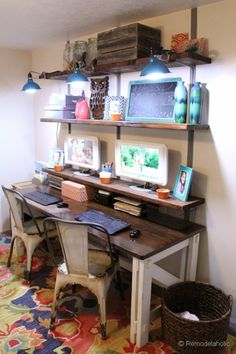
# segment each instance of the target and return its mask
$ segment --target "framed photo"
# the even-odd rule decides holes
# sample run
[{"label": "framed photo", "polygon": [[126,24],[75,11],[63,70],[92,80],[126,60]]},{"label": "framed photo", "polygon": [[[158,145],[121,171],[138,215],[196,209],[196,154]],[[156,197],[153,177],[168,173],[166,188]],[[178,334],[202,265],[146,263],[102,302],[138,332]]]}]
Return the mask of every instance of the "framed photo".
[{"label": "framed photo", "polygon": [[118,115],[120,114],[120,120],[122,120],[124,111],[124,104],[125,100],[124,96],[106,96],[105,99],[105,104],[104,115],[103,119],[106,120],[111,120],[111,114]]},{"label": "framed photo", "polygon": [[55,165],[63,165],[64,163],[64,150],[60,148],[52,148],[50,151],[48,165],[49,168],[54,168]]},{"label": "framed photo", "polygon": [[183,201],[186,201],[188,198],[189,193],[192,180],[193,169],[189,167],[180,165],[175,184],[173,192],[173,196]]},{"label": "framed photo", "polygon": [[176,86],[178,82],[182,78],[169,78],[167,79],[162,79],[154,81],[146,80],[133,81],[129,82],[128,95],[128,101],[126,107],[125,120],[131,121],[146,122],[173,123],[175,122],[174,115],[174,110],[175,100],[174,95]]}]

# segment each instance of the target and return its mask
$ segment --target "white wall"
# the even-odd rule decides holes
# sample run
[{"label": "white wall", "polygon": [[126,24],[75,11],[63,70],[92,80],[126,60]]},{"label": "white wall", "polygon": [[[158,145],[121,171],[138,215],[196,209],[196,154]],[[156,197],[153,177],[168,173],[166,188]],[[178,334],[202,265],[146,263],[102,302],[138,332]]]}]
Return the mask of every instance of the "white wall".
[{"label": "white wall", "polygon": [[[35,124],[33,108],[33,98],[20,91],[22,86],[26,82],[28,72],[31,68],[31,52],[4,49],[0,49],[0,119],[1,123],[0,134],[0,184],[9,186],[14,182],[31,180],[34,168],[35,150]],[[2,190],[0,190],[0,231],[9,229],[8,207],[4,196]]]},{"label": "white wall", "polygon": [[[212,65],[197,66],[197,80],[207,83],[210,96],[209,109],[209,117],[210,131],[196,132],[194,150],[194,174],[192,193],[206,198],[206,204],[195,211],[195,220],[206,225],[208,231],[203,233],[201,238],[198,268],[198,280],[207,281],[219,287],[236,299],[236,290],[233,272],[235,265],[234,255],[236,247],[236,241],[235,237],[236,223],[235,211],[236,207],[236,192],[235,187],[236,169],[234,156],[236,149],[235,129],[236,53],[234,42],[236,27],[234,16],[236,12],[236,0],[224,0],[224,1],[199,8],[198,15],[198,37],[208,38],[209,52],[213,59]],[[173,187],[178,165],[186,162],[186,133],[182,132],[163,131],[143,129],[128,129],[122,129],[122,138],[129,137],[144,140],[148,139],[166,143],[170,151],[170,176],[168,186]],[[53,123],[43,124],[38,122],[42,113],[42,107],[48,103],[48,94],[53,91],[60,92],[65,90],[65,84],[60,84],[53,82],[42,82],[43,89],[38,98],[36,114],[37,124],[37,159],[48,159],[49,148],[56,143],[55,134],[56,128]],[[183,31],[190,31],[190,10],[150,19],[141,22],[162,29],[162,43],[165,48],[169,48],[171,35]],[[62,69],[62,55],[64,44],[36,51],[33,54],[33,67],[39,71],[50,71]],[[114,144],[115,132],[114,128],[94,127],[73,127],[72,133],[82,132],[97,135],[107,144],[106,154],[105,158],[114,159]],[[139,73],[122,74],[121,94],[126,96],[128,81],[139,78]],[[172,69],[172,76],[181,76],[188,84],[189,80],[189,68]],[[61,127],[59,143],[63,144],[63,138],[66,133],[66,125]],[[115,78],[111,76],[111,93],[114,89]],[[236,307],[234,306],[232,317],[236,319]]]}]

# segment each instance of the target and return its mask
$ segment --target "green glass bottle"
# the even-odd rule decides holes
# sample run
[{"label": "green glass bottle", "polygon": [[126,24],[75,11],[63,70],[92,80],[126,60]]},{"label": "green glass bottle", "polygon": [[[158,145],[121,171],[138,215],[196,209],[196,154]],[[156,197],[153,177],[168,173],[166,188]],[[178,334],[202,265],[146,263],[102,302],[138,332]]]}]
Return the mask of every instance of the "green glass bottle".
[{"label": "green glass bottle", "polygon": [[183,81],[181,79],[180,82],[179,80],[175,89],[174,96],[175,101],[174,110],[174,118],[176,123],[184,123],[186,122],[187,108],[187,89],[185,86]]},{"label": "green glass bottle", "polygon": [[190,123],[193,124],[198,124],[200,120],[201,102],[201,89],[200,82],[195,82],[190,92]]}]

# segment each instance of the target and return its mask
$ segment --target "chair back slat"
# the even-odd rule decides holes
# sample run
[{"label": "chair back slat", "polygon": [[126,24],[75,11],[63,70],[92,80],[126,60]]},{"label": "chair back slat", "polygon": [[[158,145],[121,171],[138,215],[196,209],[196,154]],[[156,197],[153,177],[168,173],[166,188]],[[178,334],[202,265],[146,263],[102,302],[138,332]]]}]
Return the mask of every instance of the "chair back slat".
[{"label": "chair back slat", "polygon": [[14,191],[10,189],[6,188],[2,186],[3,191],[8,201],[10,209],[15,225],[20,231],[24,232],[23,222],[22,217],[22,205],[21,200],[17,199]]},{"label": "chair back slat", "polygon": [[57,229],[62,250],[63,254],[67,267],[68,272],[74,274],[78,273],[83,274],[88,274],[88,227],[85,225],[80,225],[72,223],[68,223],[62,222],[58,220],[56,223]]}]

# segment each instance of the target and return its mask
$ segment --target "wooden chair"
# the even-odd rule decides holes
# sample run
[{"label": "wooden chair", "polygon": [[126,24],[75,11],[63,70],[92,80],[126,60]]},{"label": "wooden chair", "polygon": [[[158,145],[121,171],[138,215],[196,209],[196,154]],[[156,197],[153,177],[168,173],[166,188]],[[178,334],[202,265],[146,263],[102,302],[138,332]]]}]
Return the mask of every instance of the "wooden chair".
[{"label": "wooden chair", "polygon": [[[33,213],[29,205],[23,195],[19,192],[15,190],[6,188],[7,187],[2,186],[3,191],[9,204],[11,215],[12,237],[9,256],[8,259],[7,266],[10,267],[14,244],[16,238],[20,238],[22,240],[26,250],[27,264],[25,273],[25,277],[29,282],[31,279],[31,275],[32,257],[35,250],[38,245],[45,240],[44,229],[43,220],[44,222],[45,217],[34,217]],[[48,236],[53,237],[57,236],[55,225],[51,224],[49,228]],[[30,216],[30,220],[26,221],[23,220],[23,210]]]},{"label": "wooden chair", "polygon": [[[54,327],[56,316],[56,311],[58,303],[58,296],[62,288],[69,284],[74,285],[79,284],[89,289],[97,298],[100,310],[101,332],[102,339],[106,339],[106,298],[112,279],[116,273],[117,279],[122,299],[123,299],[123,291],[121,282],[118,258],[112,251],[109,235],[104,228],[97,224],[90,224],[82,222],[62,220],[55,218],[49,218],[45,220],[45,232],[49,250],[52,258],[58,267],[53,300],[51,321],[50,328]],[[55,222],[64,260],[63,264],[58,265],[53,255],[53,251],[46,231],[48,222]],[[88,244],[88,227],[96,227],[107,235],[107,244],[106,249],[102,250],[93,249],[89,249]]]}]

